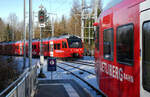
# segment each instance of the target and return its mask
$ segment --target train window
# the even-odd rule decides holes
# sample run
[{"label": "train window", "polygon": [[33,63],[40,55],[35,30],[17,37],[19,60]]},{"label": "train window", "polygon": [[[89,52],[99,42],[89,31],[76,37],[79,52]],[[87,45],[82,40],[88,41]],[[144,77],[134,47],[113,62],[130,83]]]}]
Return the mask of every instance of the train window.
[{"label": "train window", "polygon": [[36,49],[36,45],[32,45],[32,49]]},{"label": "train window", "polygon": [[148,91],[150,92],[150,41],[149,43],[150,39],[150,20],[149,22],[145,22],[143,25],[143,55],[141,56],[143,56],[142,60],[143,58],[142,63],[142,65],[143,69],[142,67],[143,71],[142,69],[143,73],[142,72],[143,75],[143,79],[142,77],[143,82],[142,80],[143,84],[143,88]]},{"label": "train window", "polygon": [[57,49],[60,50],[60,44],[57,44]]},{"label": "train window", "polygon": [[48,46],[48,52],[49,50],[49,42],[47,46]]},{"label": "train window", "polygon": [[99,52],[99,26],[97,26],[96,29],[96,34],[97,34],[96,38],[96,42],[95,45],[97,46],[95,46]]},{"label": "train window", "polygon": [[108,30],[104,30],[103,35],[103,48],[104,58],[109,60],[113,60],[113,29],[106,29]]},{"label": "train window", "polygon": [[19,49],[19,46],[16,46],[16,49]]},{"label": "train window", "polygon": [[48,51],[48,44],[45,44],[45,51]]},{"label": "train window", "polygon": [[67,48],[67,46],[66,42],[63,41],[62,44],[62,48]]},{"label": "train window", "polygon": [[44,51],[48,51],[48,44],[43,44],[43,47]]},{"label": "train window", "polygon": [[54,49],[57,49],[57,46],[56,48],[57,44],[54,44]]},{"label": "train window", "polygon": [[131,65],[133,65],[134,61],[133,54],[134,56],[134,26],[133,24],[129,24],[127,25],[121,26],[117,28],[117,61],[122,64]]}]

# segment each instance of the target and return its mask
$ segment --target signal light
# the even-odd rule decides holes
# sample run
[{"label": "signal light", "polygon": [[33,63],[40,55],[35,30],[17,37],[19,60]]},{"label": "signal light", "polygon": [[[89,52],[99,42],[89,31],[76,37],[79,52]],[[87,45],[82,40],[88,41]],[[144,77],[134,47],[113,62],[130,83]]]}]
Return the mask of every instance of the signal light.
[{"label": "signal light", "polygon": [[40,23],[44,23],[45,21],[45,14],[44,10],[40,10],[38,13],[38,19]]}]

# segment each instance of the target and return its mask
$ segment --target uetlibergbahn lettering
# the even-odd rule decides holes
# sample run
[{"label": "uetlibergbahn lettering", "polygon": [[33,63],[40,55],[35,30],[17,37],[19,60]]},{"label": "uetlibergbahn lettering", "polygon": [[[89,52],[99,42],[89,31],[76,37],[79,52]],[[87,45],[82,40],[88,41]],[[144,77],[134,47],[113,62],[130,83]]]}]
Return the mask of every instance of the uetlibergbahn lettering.
[{"label": "uetlibergbahn lettering", "polygon": [[129,82],[134,83],[134,77],[132,75],[128,74],[125,73],[122,68],[120,68],[117,66],[115,66],[111,64],[109,64],[102,62],[102,64],[100,64],[100,71],[103,72],[111,77],[115,78],[116,79],[121,81],[121,82],[125,80]]}]

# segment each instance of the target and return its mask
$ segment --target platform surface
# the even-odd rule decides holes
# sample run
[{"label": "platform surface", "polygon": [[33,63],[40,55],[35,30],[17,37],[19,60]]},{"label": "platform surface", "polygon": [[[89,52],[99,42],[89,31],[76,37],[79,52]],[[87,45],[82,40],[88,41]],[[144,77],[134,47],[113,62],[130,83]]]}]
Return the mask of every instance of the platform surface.
[{"label": "platform surface", "polygon": [[83,89],[80,85],[73,80],[39,80],[38,90],[37,91],[34,97],[92,97],[88,92]]}]

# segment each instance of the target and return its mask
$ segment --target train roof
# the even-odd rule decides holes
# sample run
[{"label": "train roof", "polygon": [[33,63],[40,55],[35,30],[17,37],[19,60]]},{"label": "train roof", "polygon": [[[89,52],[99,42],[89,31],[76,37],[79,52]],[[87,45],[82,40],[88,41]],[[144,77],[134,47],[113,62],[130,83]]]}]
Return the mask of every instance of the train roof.
[{"label": "train roof", "polygon": [[52,37],[44,39],[43,40],[43,41],[50,40],[56,40],[63,39],[76,38],[81,38],[79,36],[71,35],[64,35],[62,36],[56,37]]},{"label": "train roof", "polygon": [[[64,36],[55,37],[51,37],[43,39],[42,40],[42,41],[53,40],[67,39],[72,39],[81,38],[79,36],[71,35],[62,35]],[[22,43],[24,41],[20,40],[22,41],[18,41],[4,42],[0,42],[0,44],[6,45],[11,44],[18,43]],[[40,41],[40,39],[33,39],[32,42],[36,42]],[[29,42],[29,40],[26,40],[26,42]]]},{"label": "train roof", "polygon": [[6,45],[11,44],[18,43],[22,43],[22,41],[12,41],[8,42],[0,42],[0,44]]}]

